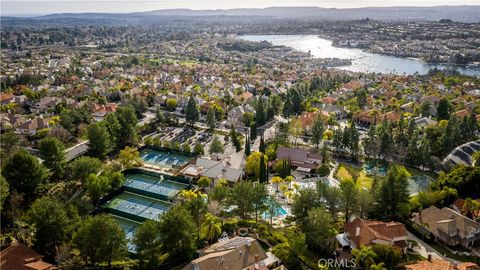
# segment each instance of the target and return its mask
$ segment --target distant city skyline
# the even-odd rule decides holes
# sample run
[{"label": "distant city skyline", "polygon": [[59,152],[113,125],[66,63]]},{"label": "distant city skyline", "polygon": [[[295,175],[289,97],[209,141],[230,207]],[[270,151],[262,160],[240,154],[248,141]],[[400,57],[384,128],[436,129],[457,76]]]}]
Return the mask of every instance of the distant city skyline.
[{"label": "distant city skyline", "polygon": [[94,1],[70,0],[51,0],[47,1],[41,0],[12,0],[8,1],[1,1],[1,15],[15,15],[20,16],[49,14],[54,13],[78,13],[89,12],[112,13],[122,13],[137,12],[164,9],[192,9],[196,10],[215,9],[256,8],[300,6],[313,6],[327,8],[349,8],[372,7],[411,6],[433,6],[450,5],[454,6],[465,5],[479,5],[479,0],[425,0],[421,1],[415,0],[392,0],[388,1],[380,0],[365,0],[361,1],[339,0],[267,0],[263,1],[255,0],[167,0],[163,1],[145,0],[137,1],[115,0]]}]

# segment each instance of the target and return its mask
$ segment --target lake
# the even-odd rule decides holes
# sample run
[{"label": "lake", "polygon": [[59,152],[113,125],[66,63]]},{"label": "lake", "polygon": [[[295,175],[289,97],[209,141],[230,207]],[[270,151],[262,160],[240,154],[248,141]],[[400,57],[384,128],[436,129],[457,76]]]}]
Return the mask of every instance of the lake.
[{"label": "lake", "polygon": [[312,56],[318,58],[329,58],[352,59],[352,65],[340,67],[337,67],[341,69],[360,72],[372,72],[404,74],[413,74],[416,72],[423,74],[427,73],[429,69],[433,68],[446,69],[444,68],[454,69],[463,74],[474,76],[480,76],[480,68],[457,66],[450,66],[439,64],[429,64],[416,59],[399,57],[368,53],[356,48],[341,48],[332,46],[332,41],[321,38],[315,35],[242,35],[237,38],[250,41],[267,41],[275,45],[281,45],[290,47],[303,52],[311,52]]}]

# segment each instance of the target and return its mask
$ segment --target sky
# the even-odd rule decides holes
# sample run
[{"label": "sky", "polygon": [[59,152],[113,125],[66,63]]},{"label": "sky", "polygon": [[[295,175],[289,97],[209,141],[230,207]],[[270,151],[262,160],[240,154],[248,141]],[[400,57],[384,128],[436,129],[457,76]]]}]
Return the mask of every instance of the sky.
[{"label": "sky", "polygon": [[427,6],[450,5],[479,5],[480,0],[371,0],[363,0],[359,1],[345,0],[140,0],[136,1],[116,0],[46,0],[0,0],[1,15],[33,15],[59,13],[101,12],[118,13],[124,13],[164,9],[185,8],[198,10],[209,9],[255,8],[263,8],[275,6],[315,6],[327,8],[347,8],[370,7],[401,6]]}]

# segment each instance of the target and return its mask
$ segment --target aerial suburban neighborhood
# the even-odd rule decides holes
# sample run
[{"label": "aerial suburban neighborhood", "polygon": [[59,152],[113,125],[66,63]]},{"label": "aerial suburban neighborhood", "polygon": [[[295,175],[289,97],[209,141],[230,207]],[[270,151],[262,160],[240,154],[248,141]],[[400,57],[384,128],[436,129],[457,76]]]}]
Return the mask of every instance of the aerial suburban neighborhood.
[{"label": "aerial suburban neighborhood", "polygon": [[[253,15],[206,15],[159,14],[60,14],[35,17],[2,17],[1,35],[0,116],[0,196],[1,202],[0,269],[173,269],[192,270],[337,269],[478,270],[480,259],[480,22],[441,20],[387,20],[372,18],[331,20],[283,18]],[[327,40],[333,57],[318,57],[315,45],[297,45],[306,40]],[[393,65],[375,72],[361,69],[365,59]],[[342,57],[337,54],[349,51],[363,57]]]}]

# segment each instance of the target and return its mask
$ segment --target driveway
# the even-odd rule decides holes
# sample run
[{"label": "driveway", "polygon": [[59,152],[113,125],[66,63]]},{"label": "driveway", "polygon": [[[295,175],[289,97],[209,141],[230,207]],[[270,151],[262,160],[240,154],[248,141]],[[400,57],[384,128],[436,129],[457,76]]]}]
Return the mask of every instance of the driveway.
[{"label": "driveway", "polygon": [[418,246],[413,250],[422,256],[426,258],[428,258],[428,254],[431,254],[433,259],[441,259],[450,261],[454,263],[459,263],[459,261],[444,256],[437,251],[432,247],[408,231],[407,232],[409,240],[413,240],[417,242]]}]

